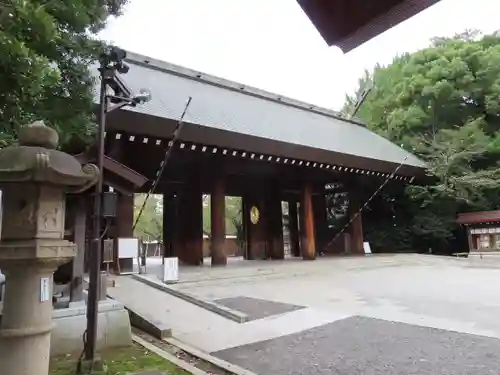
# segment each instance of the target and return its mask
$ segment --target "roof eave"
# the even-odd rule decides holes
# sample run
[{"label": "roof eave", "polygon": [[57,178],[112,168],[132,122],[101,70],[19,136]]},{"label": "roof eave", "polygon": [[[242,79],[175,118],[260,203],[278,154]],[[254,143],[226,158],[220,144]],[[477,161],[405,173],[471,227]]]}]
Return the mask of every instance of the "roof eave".
[{"label": "roof eave", "polygon": [[[226,130],[212,128],[201,125],[185,122],[179,141],[210,147],[222,148],[230,150],[244,151],[261,155],[271,155],[286,158],[340,166],[345,169],[352,169],[369,170],[389,175],[393,173],[415,178],[415,182],[426,178],[426,164],[419,165],[405,164],[402,159],[401,163],[396,163],[385,160],[370,158],[344,153],[320,149],[312,149],[307,146],[269,139],[260,138],[252,135],[230,132]],[[107,125],[110,132],[140,135],[146,135],[151,138],[164,139],[170,139],[176,124],[175,120],[134,111],[120,110],[112,113]],[[141,123],[141,127],[137,127],[136,123]]]},{"label": "roof eave", "polygon": [[298,1],[303,10],[316,28],[322,37],[329,46],[337,46],[345,53],[349,52],[364,43],[370,40],[419,13],[424,10],[440,1],[441,0],[407,0],[403,1],[378,17],[374,17],[371,21],[358,27],[354,33],[346,36],[339,36],[335,29],[335,23],[330,20],[327,23],[321,10],[317,9],[313,6],[309,5],[307,1]]}]

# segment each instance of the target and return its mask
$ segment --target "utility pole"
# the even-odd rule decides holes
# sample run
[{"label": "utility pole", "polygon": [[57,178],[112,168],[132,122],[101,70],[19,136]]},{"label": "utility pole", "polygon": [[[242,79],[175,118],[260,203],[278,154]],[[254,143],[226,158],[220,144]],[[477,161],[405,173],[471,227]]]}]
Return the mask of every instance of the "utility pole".
[{"label": "utility pole", "polygon": [[[89,285],[87,305],[87,326],[85,335],[84,358],[91,370],[96,360],[96,353],[98,318],[98,309],[100,285],[102,239],[102,216],[103,170],[105,147],[106,117],[109,112],[127,106],[133,106],[147,102],[151,99],[151,94],[143,89],[139,95],[133,95],[133,93],[117,75],[117,73],[126,74],[129,68],[125,61],[126,51],[114,47],[101,56],[99,69],[101,82],[100,89],[97,148],[97,166],[99,170],[99,177],[95,186],[92,234],[89,262]],[[114,94],[108,94],[108,89],[112,90]],[[79,368],[81,373],[81,362]]]}]

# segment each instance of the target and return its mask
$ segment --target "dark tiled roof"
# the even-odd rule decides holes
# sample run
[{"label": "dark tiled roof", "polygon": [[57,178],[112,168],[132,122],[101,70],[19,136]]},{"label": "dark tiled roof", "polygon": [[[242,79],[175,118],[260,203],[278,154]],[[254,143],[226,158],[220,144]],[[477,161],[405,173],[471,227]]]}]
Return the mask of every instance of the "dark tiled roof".
[{"label": "dark tiled roof", "polygon": [[500,211],[496,210],[497,211],[483,211],[479,212],[461,213],[458,214],[457,223],[460,224],[470,224],[489,223],[500,222]]}]

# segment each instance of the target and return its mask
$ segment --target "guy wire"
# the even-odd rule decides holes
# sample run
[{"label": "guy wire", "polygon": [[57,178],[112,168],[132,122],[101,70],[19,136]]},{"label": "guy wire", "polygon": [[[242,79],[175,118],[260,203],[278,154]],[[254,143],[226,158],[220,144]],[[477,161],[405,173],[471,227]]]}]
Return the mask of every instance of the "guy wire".
[{"label": "guy wire", "polygon": [[336,240],[354,221],[368,205],[388,183],[405,163],[409,156],[408,154],[403,160],[383,182],[369,198],[361,207],[350,219],[347,224],[343,227],[341,231],[337,233],[334,237],[328,244],[325,248],[329,248]]},{"label": "guy wire", "polygon": [[152,186],[148,192],[146,196],[133,226],[134,231],[141,217],[147,203],[151,194],[154,194],[157,186],[163,174],[165,168],[169,160],[173,150],[176,142],[178,139],[182,129],[184,123],[183,120],[187,112],[189,106],[193,97],[189,96],[183,111],[179,120],[173,132],[172,139],[168,142],[168,146],[163,159],[157,171],[155,179]]}]

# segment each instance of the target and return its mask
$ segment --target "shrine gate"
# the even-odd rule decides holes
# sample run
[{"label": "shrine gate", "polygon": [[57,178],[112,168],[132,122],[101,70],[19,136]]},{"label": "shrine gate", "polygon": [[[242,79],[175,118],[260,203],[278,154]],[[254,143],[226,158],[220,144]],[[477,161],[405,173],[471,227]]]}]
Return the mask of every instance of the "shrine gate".
[{"label": "shrine gate", "polygon": [[203,260],[203,239],[202,196],[210,193],[211,216],[210,251],[213,266],[226,264],[227,258],[224,250],[225,234],[225,196],[240,196],[243,200],[243,218],[245,253],[246,259],[282,259],[284,255],[282,209],[281,201],[289,202],[290,218],[289,226],[292,254],[307,260],[314,260],[318,251],[326,252],[331,238],[325,238],[326,218],[325,185],[340,182],[349,189],[349,213],[356,216],[349,229],[349,253],[363,253],[362,215],[357,215],[361,204],[357,192],[362,183],[370,180],[382,182],[392,175],[391,179],[403,183],[410,183],[424,175],[425,165],[418,158],[369,130],[363,124],[344,119],[336,112],[140,55],[129,54],[127,60],[131,70],[121,78],[134,92],[147,87],[152,93],[152,100],[143,105],[113,111],[107,117],[105,183],[119,193],[116,223],[108,231],[112,238],[133,237],[134,208],[133,193],[147,192],[155,179],[176,125],[188,98],[193,97],[184,119],[185,124],[155,192],[163,195],[164,234],[165,256],[177,256],[184,265],[200,265]]}]

